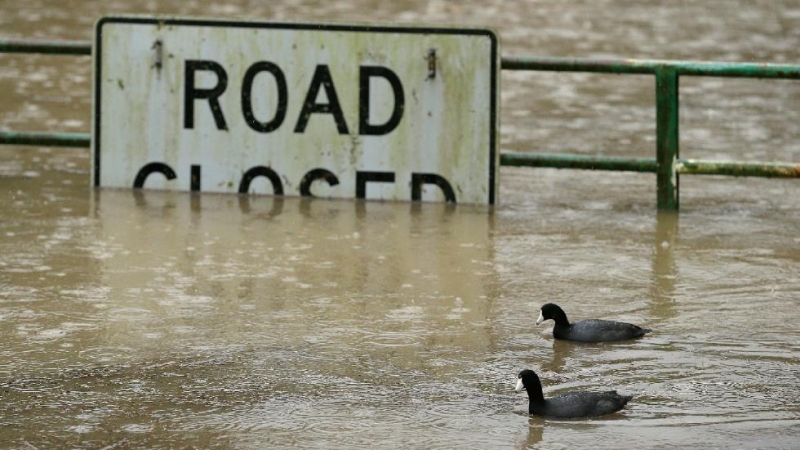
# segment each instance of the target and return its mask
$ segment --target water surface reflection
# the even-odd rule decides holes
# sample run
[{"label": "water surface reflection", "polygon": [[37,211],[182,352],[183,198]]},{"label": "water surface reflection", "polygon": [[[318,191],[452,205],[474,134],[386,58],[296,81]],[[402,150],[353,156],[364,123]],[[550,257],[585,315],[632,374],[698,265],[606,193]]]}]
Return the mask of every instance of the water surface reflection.
[{"label": "water surface reflection", "polygon": [[[800,189],[795,181],[682,177],[682,214],[656,214],[653,175],[502,168],[499,206],[493,210],[456,206],[119,191],[92,192],[89,186],[90,155],[83,149],[5,148],[0,156],[0,440],[13,447],[148,447],[255,448],[272,447],[559,448],[593,443],[599,447],[795,447],[799,437],[797,373],[800,365],[797,295],[800,290]],[[794,2],[709,1],[700,3],[556,2],[333,1],[257,2],[50,2],[34,0],[0,9],[6,37],[89,39],[97,13],[142,12],[278,20],[446,22],[497,28],[505,55],[667,58],[777,62],[798,61],[800,15]],[[653,86],[651,77],[513,72],[502,75],[502,148],[517,150],[651,157],[654,146]],[[797,160],[798,87],[796,83],[688,78],[682,81],[681,142],[684,157],[756,160]],[[0,55],[0,127],[18,130],[89,131],[91,67],[86,58]],[[547,396],[572,389],[616,389],[637,396],[621,414],[585,421],[553,421],[526,417],[526,397],[513,394],[514,375],[526,366],[541,372]],[[534,327],[538,307],[551,300],[562,305],[574,319],[605,316],[654,328],[646,338],[616,345],[574,345],[554,340],[548,327]]]}]

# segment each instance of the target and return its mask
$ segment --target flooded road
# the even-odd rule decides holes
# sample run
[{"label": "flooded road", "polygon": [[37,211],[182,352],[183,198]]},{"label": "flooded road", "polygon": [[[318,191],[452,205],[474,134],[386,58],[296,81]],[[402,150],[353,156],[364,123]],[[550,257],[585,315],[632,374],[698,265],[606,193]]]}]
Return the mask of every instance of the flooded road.
[{"label": "flooded road", "polygon": [[[88,149],[1,147],[0,152],[0,437],[3,448],[288,448],[560,448],[592,446],[600,448],[793,448],[800,442],[800,186],[796,180],[681,177],[681,215],[656,213],[654,175],[502,167],[498,208],[340,201],[90,189]],[[663,58],[794,63],[800,60],[800,9],[792,2],[626,2],[452,2],[428,1],[372,2],[128,2],[29,1],[22,5],[0,3],[3,37],[91,39],[93,21],[102,13],[133,12],[283,20],[387,20],[482,25],[498,29],[503,55]],[[654,145],[653,81],[648,77],[514,72],[502,74],[502,148],[513,150],[652,157]],[[681,154],[685,157],[756,161],[800,161],[800,82],[689,78],[681,81]],[[0,127],[16,130],[89,131],[91,70],[88,58],[0,55]],[[547,396],[575,389],[618,391],[636,396],[621,413],[590,420],[544,420],[526,416],[527,398],[513,391],[516,373],[527,367],[539,372]],[[581,345],[552,340],[551,325],[534,326],[540,305],[558,302],[572,319],[614,318],[654,329],[645,339],[615,344]]]}]

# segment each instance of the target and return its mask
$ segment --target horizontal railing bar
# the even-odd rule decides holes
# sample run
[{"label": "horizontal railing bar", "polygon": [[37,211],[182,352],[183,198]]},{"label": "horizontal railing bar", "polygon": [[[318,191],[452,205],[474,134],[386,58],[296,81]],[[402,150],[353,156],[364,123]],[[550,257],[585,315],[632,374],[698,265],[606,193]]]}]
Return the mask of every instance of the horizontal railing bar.
[{"label": "horizontal railing bar", "polygon": [[[502,57],[501,68],[505,70],[529,70],[612,73],[621,74],[653,74],[666,68],[676,69],[678,75],[691,76],[703,76],[800,79],[800,65],[760,63],[727,63],[694,61],[631,59],[603,59],[556,57]],[[77,55],[91,55],[92,45],[90,41],[72,41],[64,40],[54,41],[15,39],[0,39],[0,53],[31,53]]]},{"label": "horizontal railing bar", "polygon": [[0,39],[0,53],[28,53],[49,54],[72,55],[91,55],[92,45],[90,41],[75,41],[63,40],[55,41],[33,40],[11,39]]},{"label": "horizontal railing bar", "polygon": [[752,78],[793,79],[800,79],[800,65],[794,65],[763,63],[728,63],[698,62],[686,61],[677,63],[676,68],[678,75],[687,76],[741,77]]},{"label": "horizontal railing bar", "polygon": [[651,158],[635,158],[557,154],[532,153],[508,151],[502,151],[500,157],[500,164],[504,166],[529,167],[540,167],[598,170],[645,172],[656,172],[656,160]]},{"label": "horizontal railing bar", "polygon": [[87,133],[42,132],[24,132],[0,131],[0,144],[11,145],[23,145],[53,147],[90,147],[91,143],[91,136]]},{"label": "horizontal railing bar", "polygon": [[737,162],[729,161],[696,160],[692,159],[682,159],[677,162],[676,170],[679,174],[702,175],[719,175],[776,178],[800,178],[800,164],[786,163]]},{"label": "horizontal railing bar", "polygon": [[[655,158],[638,158],[560,154],[536,153],[509,151],[500,151],[500,166],[533,167],[616,171],[648,172],[655,173],[657,165]],[[800,178],[800,164],[786,163],[738,162],[687,159],[682,159],[677,162],[676,169],[678,173],[690,175],[720,175],[758,177]],[[89,133],[39,132],[22,132],[0,131],[0,145],[19,145],[53,147],[91,147],[91,137]]]},{"label": "horizontal railing bar", "polygon": [[654,69],[648,65],[643,65],[635,64],[636,60],[615,60],[585,59],[561,57],[502,57],[501,62],[501,69],[506,70],[526,70],[549,71],[586,72],[641,74],[654,74]]},{"label": "horizontal railing bar", "polygon": [[[558,154],[527,153],[523,152],[503,151],[500,157],[500,166],[518,166],[619,171],[648,172],[656,172],[656,160],[647,158],[636,158]],[[678,159],[676,166],[676,171],[681,174],[692,175],[720,175],[754,177],[793,178],[800,178],[800,164],[786,163],[738,162],[687,159]]]},{"label": "horizontal railing bar", "polygon": [[622,59],[590,59],[559,57],[503,57],[501,61],[501,68],[505,70],[524,70],[586,72],[622,74],[654,74],[665,69],[674,69],[678,75],[689,76],[702,76],[800,79],[800,65],[793,65],[758,63],[726,63],[695,61]]}]

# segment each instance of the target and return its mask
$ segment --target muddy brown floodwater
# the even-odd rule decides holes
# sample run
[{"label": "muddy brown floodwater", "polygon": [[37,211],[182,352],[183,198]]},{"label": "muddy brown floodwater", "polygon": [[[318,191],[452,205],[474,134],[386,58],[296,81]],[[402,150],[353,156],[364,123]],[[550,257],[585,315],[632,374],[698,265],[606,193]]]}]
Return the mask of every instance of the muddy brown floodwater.
[{"label": "muddy brown floodwater", "polygon": [[[708,448],[795,448],[800,446],[800,187],[797,181],[682,176],[680,215],[655,212],[655,178],[648,174],[501,168],[500,205],[495,208],[154,192],[92,191],[88,149],[0,147],[0,440],[3,448],[396,448]],[[89,40],[93,23],[101,14],[130,12],[290,21],[387,21],[473,24],[497,29],[503,55],[647,58],[789,63],[800,62],[800,6],[788,1],[635,2],[631,1],[271,1],[30,1],[0,3],[1,37]],[[655,144],[652,77],[513,72],[502,77],[502,148],[511,150],[652,157]],[[800,162],[800,82],[686,77],[681,80],[681,152],[685,158]],[[86,57],[0,55],[0,128],[16,130],[90,131],[91,67]],[[526,396],[514,393],[515,374],[526,367],[541,374],[547,396],[572,389],[614,389],[636,396],[621,413],[590,420],[544,420],[526,416]],[[611,345],[578,345],[554,341],[548,326],[534,327],[540,305],[558,302],[572,318],[616,318],[654,329],[645,339]]]}]

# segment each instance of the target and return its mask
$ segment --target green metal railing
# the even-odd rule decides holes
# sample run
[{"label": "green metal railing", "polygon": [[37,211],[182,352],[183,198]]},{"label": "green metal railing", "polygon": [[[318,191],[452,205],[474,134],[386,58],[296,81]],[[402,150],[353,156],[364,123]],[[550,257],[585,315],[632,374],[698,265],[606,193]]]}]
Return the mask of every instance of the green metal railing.
[{"label": "green metal railing", "polygon": [[[725,63],[657,60],[607,60],[543,57],[503,57],[500,68],[507,70],[583,72],[617,74],[646,74],[655,76],[656,130],[656,159],[608,157],[502,151],[500,155],[500,165],[518,166],[644,172],[656,173],[657,182],[657,207],[663,210],[679,210],[679,174],[795,178],[800,178],[800,164],[788,163],[738,162],[679,159],[679,77],[686,76],[731,77],[781,79],[800,79],[800,65],[759,64],[755,63]],[[79,147],[90,147],[90,135],[79,133],[56,133],[0,131],[0,144]],[[0,40],[0,53],[31,53],[65,55],[91,55],[91,43],[80,41],[60,41],[56,42],[21,40]]]},{"label": "green metal railing", "polygon": [[[594,60],[563,58],[503,58],[501,67],[506,70],[519,70],[591,72],[618,74],[649,74],[655,76],[656,112],[656,160],[630,160],[603,158],[603,166],[612,167],[605,170],[622,170],[655,172],[657,176],[657,204],[659,209],[674,210],[679,209],[679,173],[767,177],[800,177],[800,164],[782,163],[760,163],[684,160],[679,159],[679,76],[743,77],[748,78],[800,79],[800,66],[769,64],[697,62],[652,60]],[[601,166],[593,167],[591,160],[584,158],[574,161],[583,168],[605,169]],[[512,158],[506,165],[528,165],[516,160]],[[563,162],[562,154],[552,162]],[[501,165],[507,159],[501,153]]]},{"label": "green metal railing", "polygon": [[0,39],[0,53],[29,53],[64,55],[74,55],[91,56],[91,42],[85,41],[52,41],[30,40],[8,39]]},{"label": "green metal railing", "polygon": [[[51,41],[8,39],[0,39],[0,53],[46,54],[57,55],[67,55],[90,56],[92,52],[91,42],[85,41]],[[91,147],[91,137],[89,133],[28,132],[0,131],[0,144],[63,147]]]}]

